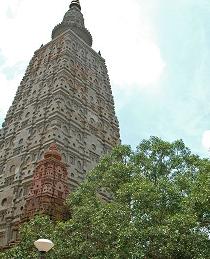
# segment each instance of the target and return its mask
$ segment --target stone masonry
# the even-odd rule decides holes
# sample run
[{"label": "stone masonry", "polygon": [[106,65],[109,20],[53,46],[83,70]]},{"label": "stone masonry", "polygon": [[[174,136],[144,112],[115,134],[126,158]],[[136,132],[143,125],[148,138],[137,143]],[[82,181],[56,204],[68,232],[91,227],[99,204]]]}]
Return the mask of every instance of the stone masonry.
[{"label": "stone masonry", "polygon": [[44,158],[38,162],[36,167],[34,171],[33,177],[32,184],[28,193],[25,199],[26,201],[21,218],[21,222],[27,221],[32,218],[37,214],[41,215],[42,214],[49,215],[51,219],[57,220],[66,219],[66,214],[65,206],[64,204],[67,198],[69,193],[68,182],[68,174],[66,165],[62,162],[62,158],[55,144],[51,144],[49,150],[44,154]]},{"label": "stone masonry", "polygon": [[92,169],[98,162],[100,158],[120,142],[118,121],[115,115],[114,103],[107,68],[105,62],[101,55],[92,49],[92,36],[85,27],[79,1],[73,0],[61,23],[54,28],[51,41],[36,51],[17,90],[16,95],[0,131],[0,246],[4,246],[16,240],[17,228],[24,210],[25,201],[32,183],[34,169],[52,143],[56,143],[68,171],[68,187],[70,192],[74,190],[85,177],[86,173]]}]

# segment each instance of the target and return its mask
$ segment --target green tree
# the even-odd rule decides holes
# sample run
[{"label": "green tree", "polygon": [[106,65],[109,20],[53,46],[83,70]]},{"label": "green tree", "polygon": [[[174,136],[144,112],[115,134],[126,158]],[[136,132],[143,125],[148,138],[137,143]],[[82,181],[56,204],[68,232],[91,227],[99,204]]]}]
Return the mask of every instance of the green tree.
[{"label": "green tree", "polygon": [[36,249],[33,242],[40,238],[53,239],[54,227],[54,223],[46,216],[36,216],[34,219],[27,223],[23,224],[20,230],[21,242],[16,246],[8,250],[4,253],[0,254],[0,258],[9,259],[30,259],[39,258],[39,254]]},{"label": "green tree", "polygon": [[[111,258],[184,259],[210,259],[210,243],[209,239],[210,227],[210,161],[192,154],[181,140],[170,143],[153,136],[149,140],[143,140],[134,153],[129,146],[115,147],[112,153],[103,158],[98,165],[88,176],[83,184],[69,198],[67,202],[71,212],[71,218],[65,222],[54,223],[40,218],[33,220],[27,225],[23,227],[21,244],[9,251],[10,257],[5,254],[2,258],[29,258],[24,255],[20,257],[11,257],[12,253],[16,252],[29,251],[34,240],[45,235],[54,241],[56,247],[48,254],[48,258],[98,258]],[[40,236],[37,228],[33,228],[35,222],[43,220],[50,228]],[[30,234],[30,240],[26,238]]]}]

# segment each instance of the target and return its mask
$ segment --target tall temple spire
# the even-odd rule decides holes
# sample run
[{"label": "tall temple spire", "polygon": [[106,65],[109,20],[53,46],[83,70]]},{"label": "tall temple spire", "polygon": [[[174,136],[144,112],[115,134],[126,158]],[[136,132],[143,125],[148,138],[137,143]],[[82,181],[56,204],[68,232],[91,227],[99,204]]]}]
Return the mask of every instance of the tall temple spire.
[{"label": "tall temple spire", "polygon": [[80,2],[79,0],[72,0],[71,5],[70,3],[70,8],[72,8],[74,6],[78,7],[81,11],[81,7]]},{"label": "tall temple spire", "polygon": [[[20,83],[13,102],[6,116],[3,127],[0,131],[0,248],[16,241],[18,237],[18,226],[23,221],[42,213],[50,215],[55,221],[66,217],[64,202],[67,196],[75,190],[85,178],[87,174],[98,164],[99,159],[120,143],[119,126],[115,113],[114,102],[107,67],[104,59],[91,48],[92,42],[92,36],[86,28],[79,0],[69,0],[66,12],[61,23],[56,26],[52,33],[52,40],[35,51],[24,76]],[[103,191],[103,199],[110,200]]]},{"label": "tall temple spire", "polygon": [[92,37],[90,33],[86,28],[85,26],[83,14],[81,12],[81,6],[79,0],[72,0],[71,5],[70,3],[69,9],[64,16],[63,21],[54,28],[52,34],[52,39],[56,38],[57,37],[61,34],[65,32],[70,29],[71,30],[81,39],[87,44],[90,46],[92,46]]}]

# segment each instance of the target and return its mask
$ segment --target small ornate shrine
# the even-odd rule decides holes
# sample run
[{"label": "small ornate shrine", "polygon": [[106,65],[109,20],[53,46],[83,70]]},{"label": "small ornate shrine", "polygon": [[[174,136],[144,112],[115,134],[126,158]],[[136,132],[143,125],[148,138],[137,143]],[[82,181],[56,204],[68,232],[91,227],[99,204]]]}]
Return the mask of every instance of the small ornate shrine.
[{"label": "small ornate shrine", "polygon": [[52,144],[49,149],[44,155],[44,159],[39,162],[38,163],[34,171],[34,174],[32,182],[32,186],[29,192],[27,197],[22,219],[23,221],[29,219],[33,218],[35,215],[42,214],[48,215],[52,218],[57,220],[60,219],[65,218],[65,208],[64,204],[67,197],[69,193],[68,184],[68,177],[66,165],[62,162],[62,158],[55,144]]}]

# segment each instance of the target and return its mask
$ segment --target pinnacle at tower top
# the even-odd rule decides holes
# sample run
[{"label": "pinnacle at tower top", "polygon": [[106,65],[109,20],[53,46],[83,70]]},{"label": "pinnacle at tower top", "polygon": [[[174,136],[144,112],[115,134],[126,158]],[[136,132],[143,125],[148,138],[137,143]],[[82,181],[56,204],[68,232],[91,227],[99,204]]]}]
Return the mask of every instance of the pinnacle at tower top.
[{"label": "pinnacle at tower top", "polygon": [[81,12],[81,6],[79,0],[73,0],[70,5],[68,10],[65,15],[62,22],[55,27],[52,33],[52,39],[53,39],[57,37],[61,34],[67,30],[71,29],[74,33],[78,35],[80,38],[81,39],[90,46],[92,46],[92,37],[90,33],[85,27],[84,20],[83,16]]},{"label": "pinnacle at tower top", "polygon": [[[104,59],[92,49],[92,36],[85,27],[80,4],[78,0],[73,0],[61,23],[53,29],[51,41],[37,50],[31,60],[20,84],[13,102],[6,116],[3,127],[0,131],[0,247],[17,240],[17,227],[22,216],[29,191],[33,182],[35,169],[40,163],[51,144],[55,143],[62,157],[62,162],[67,168],[67,183],[70,193],[83,181],[87,173],[98,163],[99,159],[116,145],[120,143],[119,126],[115,113],[114,104],[107,68]],[[47,197],[52,189],[57,191],[53,195],[53,200],[59,199],[59,187],[54,183],[35,180],[42,184],[35,189]],[[45,174],[45,180],[47,173],[58,174],[61,170],[57,164],[53,167],[46,162],[43,172],[39,173],[40,177]],[[49,211],[47,203],[41,206],[45,211]]]}]

